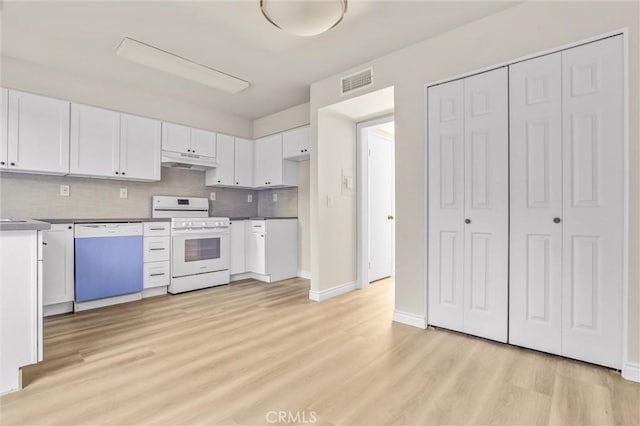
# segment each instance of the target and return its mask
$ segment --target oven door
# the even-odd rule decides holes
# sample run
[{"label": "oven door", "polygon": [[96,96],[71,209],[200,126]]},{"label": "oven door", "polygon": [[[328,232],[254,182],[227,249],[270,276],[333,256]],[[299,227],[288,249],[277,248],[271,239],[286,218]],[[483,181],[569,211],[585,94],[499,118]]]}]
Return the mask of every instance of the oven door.
[{"label": "oven door", "polygon": [[174,235],[172,238],[172,277],[178,277],[220,271],[229,269],[229,234],[196,233],[192,234]]}]

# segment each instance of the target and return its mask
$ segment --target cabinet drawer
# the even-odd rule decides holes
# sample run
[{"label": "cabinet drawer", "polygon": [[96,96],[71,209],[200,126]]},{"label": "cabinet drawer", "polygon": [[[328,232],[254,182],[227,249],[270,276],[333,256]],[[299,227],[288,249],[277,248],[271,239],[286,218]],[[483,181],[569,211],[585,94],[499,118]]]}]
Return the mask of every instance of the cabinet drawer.
[{"label": "cabinet drawer", "polygon": [[144,274],[143,283],[144,288],[149,288],[161,286],[168,286],[170,282],[170,265],[169,261],[163,261],[161,262],[157,262],[145,263],[143,271]]},{"label": "cabinet drawer", "polygon": [[143,242],[144,252],[144,262],[168,261],[170,257],[170,237],[145,237]]},{"label": "cabinet drawer", "polygon": [[265,230],[265,221],[260,220],[258,221],[253,220],[255,221],[249,221],[249,231],[252,232],[264,232]]},{"label": "cabinet drawer", "polygon": [[144,228],[143,235],[146,236],[170,236],[170,222],[146,222],[142,224]]}]

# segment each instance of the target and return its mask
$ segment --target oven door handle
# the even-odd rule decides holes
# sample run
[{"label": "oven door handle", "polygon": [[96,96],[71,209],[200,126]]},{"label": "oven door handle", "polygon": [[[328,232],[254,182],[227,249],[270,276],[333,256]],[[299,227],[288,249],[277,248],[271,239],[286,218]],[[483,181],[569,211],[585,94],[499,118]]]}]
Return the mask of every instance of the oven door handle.
[{"label": "oven door handle", "polygon": [[177,232],[173,234],[173,238],[188,239],[196,239],[215,238],[219,238],[231,235],[227,232],[221,233],[220,232],[212,233],[187,233],[189,232],[181,233],[177,233]]}]

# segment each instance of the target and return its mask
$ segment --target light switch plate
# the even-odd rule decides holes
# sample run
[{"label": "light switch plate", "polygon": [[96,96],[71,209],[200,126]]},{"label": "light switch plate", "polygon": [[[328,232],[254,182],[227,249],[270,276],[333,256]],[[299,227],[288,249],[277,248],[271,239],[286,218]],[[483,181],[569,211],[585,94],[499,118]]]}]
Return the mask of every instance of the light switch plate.
[{"label": "light switch plate", "polygon": [[215,192],[211,192],[210,195],[210,199],[211,201],[215,201],[216,199],[216,194]]},{"label": "light switch plate", "polygon": [[64,196],[68,197],[70,194],[70,186],[68,185],[60,185],[60,196]]},{"label": "light switch plate", "polygon": [[128,192],[127,188],[120,188],[120,198],[123,199],[127,199],[128,197]]},{"label": "light switch plate", "polygon": [[250,203],[252,202],[252,194],[248,194],[247,198],[247,202]]},{"label": "light switch plate", "polygon": [[273,193],[272,196],[274,204],[275,203],[278,201],[278,197],[277,193]]}]

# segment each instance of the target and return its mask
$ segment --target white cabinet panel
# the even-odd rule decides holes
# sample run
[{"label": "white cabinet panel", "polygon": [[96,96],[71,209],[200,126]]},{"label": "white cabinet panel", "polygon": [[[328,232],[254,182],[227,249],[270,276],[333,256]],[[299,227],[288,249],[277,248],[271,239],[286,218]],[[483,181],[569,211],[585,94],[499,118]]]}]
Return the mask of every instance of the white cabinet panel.
[{"label": "white cabinet panel", "polygon": [[282,147],[282,134],[278,134],[258,139],[255,142],[255,157],[254,182],[256,187],[279,186],[283,184],[283,170]]},{"label": "white cabinet panel", "polygon": [[105,177],[120,177],[119,167],[120,159],[120,113],[113,111],[73,103],[71,107],[71,134],[70,157],[70,173],[78,175]]},{"label": "white cabinet panel", "polygon": [[8,118],[8,90],[4,88],[0,89],[1,93],[0,102],[1,100],[0,109],[0,170],[8,168],[8,151],[7,140]]},{"label": "white cabinet panel", "polygon": [[155,236],[153,237],[144,237],[143,242],[143,256],[144,262],[149,262],[168,261],[170,258],[170,248],[171,244],[169,236]]},{"label": "white cabinet panel", "polygon": [[465,105],[465,227],[464,332],[499,341],[507,342],[508,302],[508,205],[509,201],[508,182],[508,69],[504,67],[464,79]]},{"label": "white cabinet panel", "polygon": [[622,356],[622,311],[624,239],[624,133],[623,41],[621,35],[567,50],[562,52],[563,152],[563,308],[562,351],[564,355],[620,369]]},{"label": "white cabinet panel", "polygon": [[155,180],[160,180],[161,176],[161,123],[156,120],[125,114],[121,114],[120,164],[120,174],[128,179]]},{"label": "white cabinet panel", "polygon": [[9,170],[24,171],[31,171],[56,174],[65,174],[69,172],[69,102],[10,90],[8,96],[9,101],[8,122],[8,158],[7,162]]},{"label": "white cabinet panel", "polygon": [[245,252],[246,246],[245,242],[246,236],[245,230],[246,226],[245,221],[232,221],[230,229],[231,230],[230,243],[231,256],[230,257],[230,275],[244,273],[247,271],[245,257],[246,259]]},{"label": "white cabinet panel", "polygon": [[145,237],[150,236],[170,236],[170,222],[143,222],[143,234]]},{"label": "white cabinet panel", "polygon": [[251,140],[239,138],[235,138],[235,148],[234,167],[235,185],[243,187],[252,187],[253,185],[254,142]]},{"label": "white cabinet panel", "polygon": [[235,142],[233,136],[218,134],[217,137],[217,159],[218,167],[212,171],[207,171],[207,177],[211,176],[211,179],[207,179],[207,185],[221,185],[230,186],[234,184],[234,172],[235,150]]},{"label": "white cabinet panel", "polygon": [[162,122],[162,150],[164,150],[182,153],[187,153],[191,151],[191,128],[181,125],[166,122]]},{"label": "white cabinet panel", "polygon": [[562,217],[562,125],[561,52],[510,65],[510,259],[509,343],[557,354],[561,353],[562,232],[562,224],[553,221]]},{"label": "white cabinet panel", "polygon": [[190,147],[192,153],[202,156],[212,157],[216,157],[216,140],[217,134],[214,132],[193,128],[191,130],[191,142]]},{"label": "white cabinet panel", "polygon": [[310,155],[309,152],[309,126],[306,126],[294,129],[282,133],[283,141],[283,159],[287,160],[300,161],[308,160]]},{"label": "white cabinet panel", "polygon": [[51,225],[51,229],[46,231],[42,231],[43,241],[43,306],[67,302],[72,302],[74,299],[74,237],[73,224],[69,223],[67,224],[57,224]]},{"label": "white cabinet panel", "polygon": [[266,225],[264,221],[246,221],[246,227],[245,232],[247,233],[246,238],[246,268],[248,272],[251,272],[264,275],[267,273],[266,266],[266,242],[265,238],[266,232]]},{"label": "white cabinet panel", "polygon": [[462,79],[452,82],[428,88],[428,152],[429,171],[428,247],[429,257],[428,280],[428,320],[429,324],[460,331],[463,329],[463,282],[464,228],[464,88]]},{"label": "white cabinet panel", "polygon": [[144,263],[143,268],[143,286],[145,289],[163,286],[168,286],[170,283],[170,261],[161,261],[157,262]]}]

